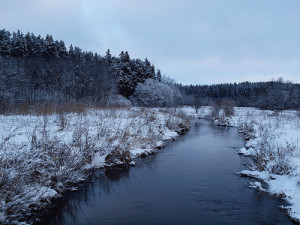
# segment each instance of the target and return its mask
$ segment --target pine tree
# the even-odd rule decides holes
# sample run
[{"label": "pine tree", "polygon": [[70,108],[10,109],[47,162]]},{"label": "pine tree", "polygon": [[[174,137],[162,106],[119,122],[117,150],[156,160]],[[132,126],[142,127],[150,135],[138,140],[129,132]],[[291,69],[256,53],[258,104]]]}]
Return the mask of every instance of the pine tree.
[{"label": "pine tree", "polygon": [[71,59],[75,57],[74,49],[72,43],[69,48],[69,50],[68,55],[70,59],[71,57]]},{"label": "pine tree", "polygon": [[74,55],[75,59],[80,60],[84,59],[83,58],[83,56],[82,49],[76,46],[74,49]]},{"label": "pine tree", "polygon": [[35,49],[36,47],[37,54],[38,56],[42,56],[46,54],[45,39],[43,38],[39,35],[36,40]]},{"label": "pine tree", "polygon": [[45,39],[45,51],[44,56],[47,58],[58,57],[58,54],[55,43],[52,36],[51,35],[47,35]]},{"label": "pine tree", "polygon": [[59,41],[55,41],[55,44],[57,51],[59,57],[63,58],[67,57],[68,53],[67,54],[67,50],[65,46],[65,43],[61,40],[62,41],[57,42]]},{"label": "pine tree", "polygon": [[0,54],[3,55],[10,55],[12,50],[11,39],[10,40],[11,35],[9,31],[7,31],[4,29],[2,30],[0,30]]},{"label": "pine tree", "polygon": [[162,78],[161,73],[161,72],[158,68],[157,73],[157,77],[158,81],[161,81]]},{"label": "pine tree", "polygon": [[26,41],[24,36],[18,29],[17,33],[13,32],[13,35],[11,40],[12,44],[12,56],[17,57],[22,57],[26,56],[27,52],[27,50]]},{"label": "pine tree", "polygon": [[111,60],[112,56],[111,55],[110,50],[109,48],[106,52],[105,59],[107,60]]}]

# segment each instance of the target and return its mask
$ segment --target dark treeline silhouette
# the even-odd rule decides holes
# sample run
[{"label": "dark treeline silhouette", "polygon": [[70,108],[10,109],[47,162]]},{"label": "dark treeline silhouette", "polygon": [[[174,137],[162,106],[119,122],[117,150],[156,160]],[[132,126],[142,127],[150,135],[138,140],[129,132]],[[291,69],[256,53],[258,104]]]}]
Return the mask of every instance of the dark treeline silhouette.
[{"label": "dark treeline silhouette", "polygon": [[111,56],[109,49],[104,57],[96,53],[82,51],[82,48],[70,46],[68,50],[64,42],[53,40],[52,36],[48,35],[44,38],[35,35],[31,33],[24,34],[19,31],[11,33],[4,29],[0,31],[0,107],[5,108],[13,107],[13,105],[23,103],[60,103],[73,102],[96,103],[102,105],[110,104],[114,96],[124,96],[123,100],[132,95],[138,83],[142,83],[147,79],[161,80],[160,70],[155,70],[154,65],[150,63],[148,59],[143,60],[137,59],[131,59],[127,51],[123,52],[117,57]]},{"label": "dark treeline silhouette", "polygon": [[247,82],[236,84],[200,85],[186,85],[176,84],[168,78],[161,76],[160,70],[156,70],[154,66],[149,60],[131,59],[127,51],[122,51],[118,57],[112,56],[108,49],[103,57],[96,53],[84,51],[80,48],[72,45],[67,49],[64,42],[55,40],[48,34],[45,38],[30,33],[24,34],[19,31],[11,33],[4,29],[0,31],[0,110],[10,110],[17,105],[24,104],[30,105],[46,103],[57,104],[78,102],[83,103],[95,104],[103,106],[114,105],[165,106],[194,105],[211,105],[218,99],[230,100],[237,106],[248,106],[266,109],[300,109],[300,85],[289,82],[284,82],[281,78],[277,81],[251,83]]},{"label": "dark treeline silhouette", "polygon": [[300,109],[300,84],[294,84],[290,82],[284,82],[282,78],[280,78],[276,81],[262,82],[246,82],[235,84],[237,83],[210,85],[177,85],[180,90],[187,96],[190,96],[190,104],[192,104],[195,99],[201,100],[201,104],[206,105],[212,105],[215,101],[219,99],[223,99],[230,100],[234,102],[235,106],[246,107],[257,107],[263,109],[279,110],[288,109]]}]

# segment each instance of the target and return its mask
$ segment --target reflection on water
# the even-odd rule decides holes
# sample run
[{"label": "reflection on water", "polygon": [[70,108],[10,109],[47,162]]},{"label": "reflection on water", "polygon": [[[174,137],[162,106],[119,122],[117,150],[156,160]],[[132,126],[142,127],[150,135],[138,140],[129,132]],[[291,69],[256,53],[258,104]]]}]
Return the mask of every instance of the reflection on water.
[{"label": "reflection on water", "polygon": [[122,178],[128,178],[129,176],[129,174],[130,166],[125,166],[121,168],[109,168],[105,170],[105,175],[109,180],[117,182],[118,181]]},{"label": "reflection on water", "polygon": [[196,122],[190,132],[186,135],[169,144],[167,148],[157,154],[148,157],[144,159],[138,159],[135,167],[112,168],[96,171],[88,182],[79,185],[79,191],[67,194],[49,213],[49,217],[41,224],[78,224],[82,225],[89,224],[229,224],[292,224],[286,216],[277,207],[286,203],[263,193],[247,188],[245,184],[249,179],[236,176],[235,173],[244,169],[243,163],[248,160],[238,155],[237,151],[243,144],[243,140],[234,129],[211,126],[209,122],[201,120]]}]

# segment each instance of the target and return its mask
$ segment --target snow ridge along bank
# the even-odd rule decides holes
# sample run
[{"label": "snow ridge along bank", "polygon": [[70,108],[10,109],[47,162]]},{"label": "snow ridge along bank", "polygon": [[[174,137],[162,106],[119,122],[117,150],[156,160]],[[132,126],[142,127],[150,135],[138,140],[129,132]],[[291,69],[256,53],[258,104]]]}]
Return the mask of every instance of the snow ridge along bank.
[{"label": "snow ridge along bank", "polygon": [[239,132],[243,133],[246,140],[245,147],[241,149],[239,153],[246,156],[250,156],[255,160],[251,166],[251,170],[246,170],[239,173],[240,175],[253,177],[261,179],[269,185],[268,189],[262,189],[260,184],[248,185],[262,191],[267,191],[272,194],[285,200],[291,204],[290,206],[281,206],[295,222],[300,223],[300,150],[299,146],[300,130],[300,119],[298,111],[284,111],[278,112],[262,110],[258,110],[253,108],[235,108],[235,115],[229,118],[222,119],[215,122],[220,125],[226,125],[238,127]]},{"label": "snow ridge along bank", "polygon": [[172,139],[189,129],[189,123],[184,113],[171,109],[127,108],[129,109],[113,109],[89,110],[84,113],[63,113],[43,116],[27,115],[20,115],[0,116],[1,129],[0,134],[0,223],[9,224],[30,224],[35,222],[28,219],[43,207],[59,196],[65,191],[74,189],[73,185],[86,179],[91,169],[128,163],[134,165],[133,159],[138,156],[153,153],[164,146],[164,141]]}]

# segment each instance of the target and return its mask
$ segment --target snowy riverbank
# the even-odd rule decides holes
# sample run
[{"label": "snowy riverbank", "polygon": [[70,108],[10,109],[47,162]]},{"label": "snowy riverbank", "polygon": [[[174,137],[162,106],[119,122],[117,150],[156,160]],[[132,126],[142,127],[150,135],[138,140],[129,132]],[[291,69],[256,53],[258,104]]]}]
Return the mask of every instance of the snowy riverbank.
[{"label": "snowy riverbank", "polygon": [[[134,165],[134,158],[155,152],[163,146],[165,140],[171,140],[177,136],[189,126],[187,117],[196,118],[210,118],[210,107],[200,107],[197,114],[194,108],[185,107],[177,109],[149,109],[141,108],[90,110],[84,113],[55,114],[45,116],[23,115],[0,116],[1,131],[0,138],[0,221],[10,224],[16,224],[20,221],[25,221],[31,214],[45,206],[52,200],[58,197],[66,190],[76,190],[76,183],[86,179],[91,169],[119,164],[130,163]],[[283,207],[294,220],[300,222],[300,152],[298,141],[300,134],[300,118],[295,111],[276,112],[259,110],[251,108],[235,108],[235,115],[229,118],[224,118],[215,123],[222,125],[236,127],[244,136],[246,140],[245,147],[240,150],[240,154],[253,157],[255,163],[250,166],[250,170],[239,172],[240,175],[259,178],[268,184],[268,188],[264,188],[260,182],[249,183],[249,187],[268,192],[288,201],[292,205]]]},{"label": "snowy riverbank", "polygon": [[251,165],[251,170],[246,170],[239,173],[241,175],[259,178],[268,184],[268,188],[264,190],[259,182],[249,184],[249,187],[256,188],[262,191],[266,191],[276,196],[286,200],[292,205],[288,206],[282,206],[293,220],[300,222],[300,150],[299,146],[300,130],[300,118],[297,111],[287,111],[277,112],[253,109],[254,108],[235,108],[235,116],[218,122],[222,124],[238,127],[239,132],[243,133],[246,140],[246,146],[241,149],[239,153],[248,156],[252,156],[255,164]]},{"label": "snowy riverbank", "polygon": [[39,210],[66,190],[76,189],[73,185],[87,178],[89,169],[127,163],[134,165],[133,158],[155,152],[164,145],[164,141],[172,139],[189,128],[189,124],[184,114],[173,110],[134,108],[129,109],[114,109],[92,110],[82,113],[57,114],[44,116],[22,115],[0,116],[1,131],[0,138],[0,221],[9,224],[26,224],[19,221],[26,221],[35,210]]}]

